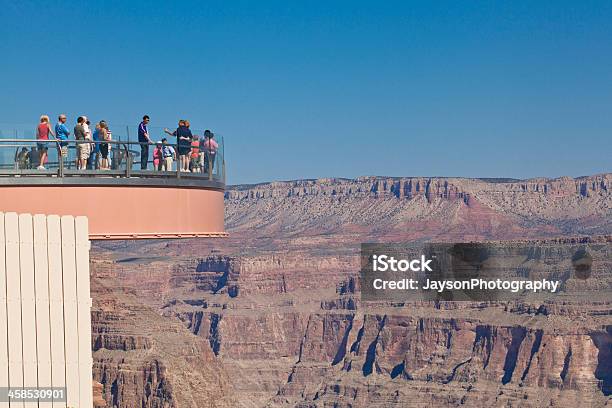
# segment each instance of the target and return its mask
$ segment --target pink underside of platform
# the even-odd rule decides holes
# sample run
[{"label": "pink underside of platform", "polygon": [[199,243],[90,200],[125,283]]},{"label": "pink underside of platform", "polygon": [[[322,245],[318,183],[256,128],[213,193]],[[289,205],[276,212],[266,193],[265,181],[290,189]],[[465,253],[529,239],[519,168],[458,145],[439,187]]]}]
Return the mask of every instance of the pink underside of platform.
[{"label": "pink underside of platform", "polygon": [[11,212],[37,214],[85,216],[89,218],[90,239],[130,239],[153,238],[215,237],[227,236],[224,229],[224,218],[223,191],[215,190],[171,187],[83,186],[14,186],[0,188],[0,212]]}]

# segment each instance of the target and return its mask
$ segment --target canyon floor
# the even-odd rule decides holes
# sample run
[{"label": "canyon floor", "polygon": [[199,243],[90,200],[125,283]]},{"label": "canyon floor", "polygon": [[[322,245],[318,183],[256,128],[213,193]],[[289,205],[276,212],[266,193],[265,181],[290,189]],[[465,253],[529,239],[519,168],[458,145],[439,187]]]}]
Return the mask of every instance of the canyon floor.
[{"label": "canyon floor", "polygon": [[[225,198],[228,239],[121,241],[93,243],[91,258],[94,380],[102,384],[101,394],[108,407],[437,407],[446,406],[545,407],[612,406],[612,298],[565,298],[561,301],[461,302],[362,302],[359,287],[359,249],[362,242],[416,242],[513,241],[543,249],[547,244],[597,246],[592,283],[609,295],[612,281],[612,173],[576,178],[516,180],[506,179],[416,178],[371,177],[288,181],[228,187]],[[550,266],[561,270],[570,266],[571,253],[539,251]],[[193,216],[207,216],[205,208]]]}]

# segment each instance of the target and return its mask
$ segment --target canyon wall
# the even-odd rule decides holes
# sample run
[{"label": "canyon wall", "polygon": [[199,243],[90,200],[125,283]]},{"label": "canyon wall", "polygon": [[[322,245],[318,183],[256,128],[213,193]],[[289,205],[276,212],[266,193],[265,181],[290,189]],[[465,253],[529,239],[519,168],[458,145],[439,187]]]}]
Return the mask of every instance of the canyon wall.
[{"label": "canyon wall", "polygon": [[[606,247],[595,261],[600,285],[611,285],[612,202],[610,174],[575,179],[493,180],[442,178],[383,178],[337,179],[281,182],[231,188],[226,192],[226,221],[231,237],[224,239],[99,243],[94,246],[92,261],[94,312],[95,379],[103,384],[103,395],[109,406],[184,407],[195,406],[296,407],[483,406],[602,406],[612,403],[612,308],[609,299],[566,299],[562,302],[361,302],[359,288],[359,243],[364,241],[501,240],[530,238],[530,242],[581,243]],[[568,267],[562,253],[555,268]]]}]

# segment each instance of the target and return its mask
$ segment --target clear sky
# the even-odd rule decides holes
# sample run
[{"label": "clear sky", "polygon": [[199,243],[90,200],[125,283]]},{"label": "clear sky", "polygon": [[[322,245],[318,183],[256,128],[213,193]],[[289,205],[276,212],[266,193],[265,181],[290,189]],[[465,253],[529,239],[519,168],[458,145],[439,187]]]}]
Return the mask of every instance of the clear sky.
[{"label": "clear sky", "polygon": [[151,115],[152,125],[171,127],[179,117],[190,119],[194,128],[209,128],[225,137],[229,184],[320,177],[354,177],[362,175],[503,177],[576,176],[612,171],[612,2],[608,1],[422,1],[251,1],[181,2],[161,1],[49,2],[0,0],[0,127],[15,123],[36,123],[40,114],[68,113],[70,121],[82,113],[94,120],[107,119],[116,134],[121,124],[136,125],[144,113]]}]

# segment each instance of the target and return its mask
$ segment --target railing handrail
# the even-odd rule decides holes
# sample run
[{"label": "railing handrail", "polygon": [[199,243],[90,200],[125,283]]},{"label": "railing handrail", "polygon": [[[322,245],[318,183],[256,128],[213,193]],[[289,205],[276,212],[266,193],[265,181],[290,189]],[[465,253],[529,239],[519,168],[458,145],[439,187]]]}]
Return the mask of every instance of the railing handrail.
[{"label": "railing handrail", "polygon": [[[112,140],[105,141],[103,140],[77,139],[61,139],[49,137],[49,139],[34,139],[12,138],[4,138],[0,137],[0,142],[19,143],[55,143],[60,142],[75,143],[100,144],[105,143],[133,145],[142,145],[146,144],[151,145],[155,145],[159,142],[142,142],[134,141]],[[176,143],[166,143],[172,146],[176,145]]]},{"label": "railing handrail", "polygon": [[[181,179],[181,172],[178,165],[176,171],[172,170],[168,171],[133,170],[134,158],[139,157],[141,153],[137,150],[132,149],[129,147],[146,145],[155,146],[160,142],[147,142],[116,140],[65,139],[49,136],[49,139],[25,138],[0,138],[0,148],[16,148],[12,163],[15,169],[3,175],[10,175],[21,174],[21,170],[25,170],[22,175],[56,175],[63,178],[66,170],[72,178],[76,173],[66,167],[66,158],[59,151],[60,147],[69,147],[74,148],[78,145],[84,144],[91,145],[101,145],[106,144],[117,146],[113,151],[113,167],[116,152],[120,152],[117,166],[122,166],[125,159],[125,171],[119,170],[126,177],[130,178],[134,174],[140,177],[150,174],[160,176],[174,176]],[[31,165],[26,168],[19,167],[19,148],[24,147],[33,147],[39,144],[56,145],[58,150],[58,161],[49,161],[50,164],[58,166],[57,172],[53,171],[48,171],[37,173],[30,170]],[[225,183],[225,161],[223,155],[223,144],[221,140],[217,149],[200,148],[200,152],[204,154],[209,168],[200,167],[200,171],[187,173],[190,178],[206,178],[210,180],[216,180]],[[83,168],[77,170],[77,174],[81,172],[86,176],[104,175],[104,171]],[[164,146],[174,147],[176,156],[180,144],[177,139],[176,143],[165,142]],[[213,173],[214,162],[218,153],[222,154],[216,167],[217,177]],[[0,166],[0,175],[4,174]]]},{"label": "railing handrail", "polygon": [[[155,146],[161,142],[144,142],[134,141],[112,140],[105,141],[103,140],[77,139],[61,139],[48,137],[50,139],[31,139],[9,138],[0,138],[0,143],[20,143],[14,146],[21,146],[25,143],[46,143],[53,144],[62,143],[85,144],[106,144],[129,145],[144,145]],[[179,145],[179,143],[168,143],[165,145],[174,147]],[[219,144],[219,148],[214,151],[222,150],[222,144],[217,141]]]}]

